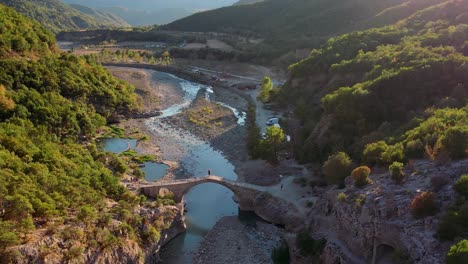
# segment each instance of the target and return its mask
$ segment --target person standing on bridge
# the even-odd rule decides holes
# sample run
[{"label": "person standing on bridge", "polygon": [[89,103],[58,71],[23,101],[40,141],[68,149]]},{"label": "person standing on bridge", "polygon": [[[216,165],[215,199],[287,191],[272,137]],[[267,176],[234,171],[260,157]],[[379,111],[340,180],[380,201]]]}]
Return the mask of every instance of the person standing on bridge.
[{"label": "person standing on bridge", "polygon": [[211,176],[211,171],[212,170],[208,169],[208,176]]}]

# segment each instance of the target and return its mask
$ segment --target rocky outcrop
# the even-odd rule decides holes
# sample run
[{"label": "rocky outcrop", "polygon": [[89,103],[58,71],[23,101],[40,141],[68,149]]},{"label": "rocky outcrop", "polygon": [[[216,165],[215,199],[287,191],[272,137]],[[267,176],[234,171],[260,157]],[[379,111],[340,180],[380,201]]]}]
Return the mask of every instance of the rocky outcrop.
[{"label": "rocky outcrop", "polygon": [[[384,263],[382,261],[393,261],[390,256],[397,255],[409,259],[415,263],[442,263],[447,249],[435,236],[439,219],[443,213],[454,200],[454,192],[451,187],[453,183],[461,174],[466,173],[468,166],[468,160],[453,163],[442,167],[426,161],[420,161],[415,164],[414,170],[407,171],[408,176],[403,184],[397,184],[392,181],[388,173],[370,175],[371,184],[361,189],[354,187],[351,180],[347,179],[346,189],[340,190],[327,190],[310,211],[307,218],[310,220],[309,227],[313,236],[326,238],[328,242],[323,255],[323,263]],[[410,212],[410,203],[419,192],[432,190],[431,177],[442,175],[448,179],[448,184],[437,192],[440,210],[439,214],[421,219],[415,219]],[[347,196],[346,200],[338,201],[336,196],[343,191]]]},{"label": "rocky outcrop", "polygon": [[305,228],[305,223],[304,219],[300,213],[294,205],[284,200],[265,192],[257,195],[253,202],[252,211],[257,215],[263,219],[271,223],[284,226],[287,231],[294,232],[298,232]]},{"label": "rocky outcrop", "polygon": [[[160,240],[151,244],[140,244],[133,237],[124,235],[119,230],[120,222],[116,220],[111,220],[110,224],[106,225],[106,231],[103,233],[96,231],[102,227],[92,226],[87,226],[74,222],[68,223],[55,227],[51,227],[39,230],[32,234],[28,243],[11,249],[11,262],[20,264],[35,263],[41,264],[68,263],[102,263],[106,264],[123,263],[156,263],[158,260],[158,253],[161,247],[186,229],[183,213],[184,209],[182,203],[177,206],[166,206],[158,208],[141,207],[135,212],[141,216],[143,225],[135,228],[145,228],[144,225],[153,225],[154,222],[159,221],[161,216],[171,214],[173,218],[163,220],[171,223],[169,228],[162,231]],[[119,237],[119,242],[112,245],[97,244],[106,234],[112,234]]]},{"label": "rocky outcrop", "polygon": [[157,263],[159,260],[159,252],[161,248],[169,242],[180,234],[186,231],[187,228],[184,221],[185,219],[183,212],[184,212],[184,203],[179,203],[175,208],[177,213],[172,222],[170,227],[162,232],[159,242],[149,246],[145,250],[146,254],[145,255],[145,263]]}]

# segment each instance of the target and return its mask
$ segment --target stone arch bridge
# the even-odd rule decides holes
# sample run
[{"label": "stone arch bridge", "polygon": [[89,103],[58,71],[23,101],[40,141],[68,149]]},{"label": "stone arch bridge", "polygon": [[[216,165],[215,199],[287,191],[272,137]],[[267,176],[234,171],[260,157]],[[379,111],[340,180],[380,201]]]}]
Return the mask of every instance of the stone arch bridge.
[{"label": "stone arch bridge", "polygon": [[164,190],[168,190],[174,194],[175,201],[179,203],[183,200],[184,195],[193,187],[204,183],[215,183],[223,186],[230,190],[234,193],[234,199],[238,204],[241,210],[250,211],[254,211],[254,202],[260,194],[267,193],[267,187],[260,186],[246,183],[242,183],[228,180],[218,176],[205,176],[207,177],[193,178],[163,182],[148,183],[140,186],[141,193],[148,197],[155,198]]}]

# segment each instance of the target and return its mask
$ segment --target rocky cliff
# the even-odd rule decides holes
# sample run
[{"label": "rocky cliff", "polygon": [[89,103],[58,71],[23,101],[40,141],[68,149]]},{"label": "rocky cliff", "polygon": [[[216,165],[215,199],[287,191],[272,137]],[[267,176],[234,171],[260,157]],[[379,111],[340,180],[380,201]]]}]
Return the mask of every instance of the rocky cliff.
[{"label": "rocky cliff", "polygon": [[[455,196],[452,186],[455,180],[468,170],[468,159],[443,166],[438,166],[428,161],[419,161],[414,164],[414,168],[407,169],[407,176],[405,182],[396,185],[387,172],[370,175],[371,183],[367,187],[359,189],[354,186],[351,179],[347,179],[346,189],[315,190],[322,194],[317,203],[312,207],[307,216],[310,232],[314,237],[327,239],[327,244],[324,250],[322,257],[324,263],[401,263],[407,261],[415,263],[443,263],[449,245],[440,242],[435,236],[439,220],[446,209],[453,203]],[[422,191],[432,191],[436,193],[439,207],[439,214],[420,219],[415,219],[410,212],[410,204],[414,197]],[[431,177],[442,176],[447,179],[447,184],[435,191],[431,183]],[[337,199],[337,195],[342,192],[347,195],[345,199]]]}]

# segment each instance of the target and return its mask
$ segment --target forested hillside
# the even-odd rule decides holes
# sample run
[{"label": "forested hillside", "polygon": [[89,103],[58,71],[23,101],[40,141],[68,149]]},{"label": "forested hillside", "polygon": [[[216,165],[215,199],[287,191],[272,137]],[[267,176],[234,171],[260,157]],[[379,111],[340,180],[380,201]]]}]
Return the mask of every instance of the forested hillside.
[{"label": "forested hillside", "polygon": [[166,26],[166,29],[182,31],[211,32],[223,32],[234,33],[257,38],[261,38],[265,40],[254,50],[265,53],[265,49],[270,53],[279,55],[295,48],[307,48],[314,47],[323,43],[330,37],[350,32],[354,30],[360,30],[368,28],[382,26],[396,22],[416,10],[441,1],[435,0],[385,0],[381,1],[365,0],[268,0],[250,5],[237,5],[195,14],[191,16],[174,22]]},{"label": "forested hillside", "polygon": [[126,20],[125,20],[117,14],[110,12],[99,10],[85,6],[76,4],[71,4],[70,6],[74,9],[78,10],[78,11],[91,17],[104,26],[108,24],[109,27],[128,27],[130,26]]},{"label": "forested hillside", "polygon": [[116,16],[107,13],[81,7],[77,10],[63,3],[62,0],[44,0],[40,1],[30,0],[0,0],[0,3],[15,9],[19,12],[39,22],[48,29],[55,33],[66,30],[77,30],[94,28],[111,27],[123,27],[128,26],[128,24]]},{"label": "forested hillside", "polygon": [[275,97],[277,101],[293,107],[302,125],[296,144],[296,153],[302,161],[322,161],[337,151],[345,151],[355,160],[375,164],[389,164],[393,162],[422,157],[459,159],[467,157],[468,143],[468,1],[450,0],[421,10],[394,25],[351,33],[331,39],[319,49],[312,51],[309,58],[290,66],[290,78],[279,94]]},{"label": "forested hillside", "polygon": [[[48,236],[47,245],[36,248],[36,261],[83,262],[85,255],[102,250],[117,250],[123,246],[122,240],[138,242],[157,241],[159,233],[152,227],[136,228],[141,218],[133,210],[146,202],[139,197],[135,196],[120,184],[120,178],[128,169],[120,159],[114,155],[99,151],[93,139],[98,129],[106,124],[106,118],[115,113],[127,112],[136,108],[137,102],[134,87],[115,78],[100,65],[72,55],[57,53],[53,35],[37,23],[24,17],[10,8],[0,5],[0,97],[0,243],[0,263],[11,263],[13,258],[22,259],[21,251],[12,246],[28,243],[35,243]],[[114,204],[114,208],[110,211],[109,204]]]}]

